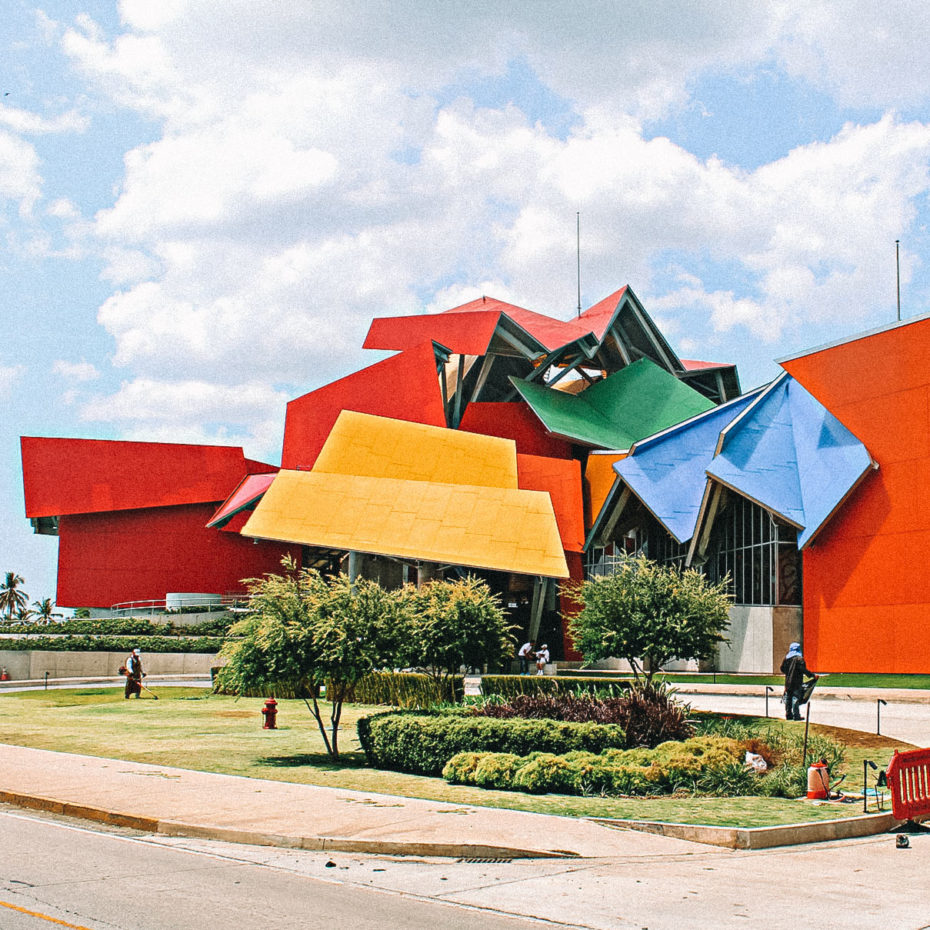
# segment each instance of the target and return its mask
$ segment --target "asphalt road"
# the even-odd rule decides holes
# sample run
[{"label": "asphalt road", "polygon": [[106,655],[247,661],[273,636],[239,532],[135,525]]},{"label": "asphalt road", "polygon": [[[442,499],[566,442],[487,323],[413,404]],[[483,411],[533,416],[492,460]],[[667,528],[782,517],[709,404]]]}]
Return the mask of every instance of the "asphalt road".
[{"label": "asphalt road", "polygon": [[[539,922],[513,918],[476,906],[446,903],[403,890],[377,890],[359,882],[349,885],[326,877],[329,857],[317,852],[311,859],[320,875],[240,857],[242,847],[186,848],[151,841],[144,837],[69,825],[31,815],[0,811],[0,930],[226,930],[294,930],[298,928],[346,928],[366,930],[389,928],[461,928],[465,930],[517,930],[540,926]],[[381,864],[373,858],[364,867],[373,877]]]},{"label": "asphalt road", "polygon": [[0,929],[5,930],[227,930],[315,928],[494,928],[571,927],[598,930],[726,930],[750,927],[790,930],[808,926],[824,930],[924,930],[930,927],[930,891],[925,882],[930,860],[930,835],[911,838],[910,849],[898,850],[892,836],[747,852],[697,845],[687,852],[609,859],[479,862],[381,857],[245,846],[203,840],[136,835],[58,824],[38,815],[0,812],[3,855],[0,883]]}]

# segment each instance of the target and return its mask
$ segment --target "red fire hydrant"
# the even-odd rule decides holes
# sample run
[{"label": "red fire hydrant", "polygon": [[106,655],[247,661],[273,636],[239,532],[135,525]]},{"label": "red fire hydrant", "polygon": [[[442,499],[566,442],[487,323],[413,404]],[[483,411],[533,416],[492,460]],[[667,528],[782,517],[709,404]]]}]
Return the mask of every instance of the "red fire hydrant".
[{"label": "red fire hydrant", "polygon": [[264,729],[276,729],[277,701],[272,697],[266,700],[261,712],[265,719],[263,726]]}]

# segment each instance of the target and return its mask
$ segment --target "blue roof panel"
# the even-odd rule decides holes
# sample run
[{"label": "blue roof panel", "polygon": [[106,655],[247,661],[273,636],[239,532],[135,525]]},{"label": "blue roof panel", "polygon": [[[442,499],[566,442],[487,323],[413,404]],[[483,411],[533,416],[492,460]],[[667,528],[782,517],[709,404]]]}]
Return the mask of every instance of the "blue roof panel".
[{"label": "blue roof panel", "polygon": [[871,467],[871,459],[864,445],[796,381],[787,374],[779,378],[741,417],[726,428],[721,437],[720,451],[707,468],[708,474],[799,527],[798,546],[804,546]]},{"label": "blue roof panel", "polygon": [[631,455],[615,464],[614,470],[632,491],[678,541],[684,544],[694,533],[707,478],[705,471],[714,454],[720,432],[746,409],[758,394],[752,393],[740,397],[634,445]]}]

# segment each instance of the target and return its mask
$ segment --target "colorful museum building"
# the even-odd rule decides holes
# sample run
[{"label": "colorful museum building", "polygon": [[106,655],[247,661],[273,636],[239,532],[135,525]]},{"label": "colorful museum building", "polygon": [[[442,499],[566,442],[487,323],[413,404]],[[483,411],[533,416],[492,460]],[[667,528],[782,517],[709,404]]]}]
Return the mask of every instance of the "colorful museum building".
[{"label": "colorful museum building", "polygon": [[183,592],[215,597],[244,592],[246,579],[278,570],[285,553],[307,566],[366,575],[390,585],[473,572],[487,578],[527,637],[545,639],[557,660],[580,660],[564,633],[562,582],[610,572],[617,559],[634,552],[702,570],[732,586],[731,628],[714,666],[721,671],[772,672],[792,640],[803,640],[809,665],[819,671],[930,672],[930,577],[924,567],[930,540],[930,318],[912,319],[780,361],[784,372],[770,384],[743,394],[735,365],[679,359],[628,286],[567,321],[485,297],[441,313],[374,319],[363,346],[395,354],[288,403],[280,468],[247,459],[239,447],[22,437],[26,514],[37,532],[59,536],[58,605],[104,609],[131,602],[170,603]]}]

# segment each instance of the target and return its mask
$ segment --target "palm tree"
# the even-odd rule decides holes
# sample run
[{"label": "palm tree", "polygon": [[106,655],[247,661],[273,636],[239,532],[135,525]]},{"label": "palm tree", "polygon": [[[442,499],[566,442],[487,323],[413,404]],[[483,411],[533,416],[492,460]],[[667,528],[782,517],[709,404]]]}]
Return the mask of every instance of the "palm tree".
[{"label": "palm tree", "polygon": [[53,612],[54,605],[50,598],[46,598],[40,601],[39,600],[32,602],[35,609],[34,614],[40,622],[44,622],[47,626],[55,615]]},{"label": "palm tree", "polygon": [[19,624],[27,624],[31,623],[35,613],[31,608],[24,606],[16,610],[13,615],[12,620]]},{"label": "palm tree", "polygon": [[23,578],[14,572],[6,572],[5,581],[0,586],[0,611],[5,612],[8,623],[12,620],[14,612],[24,607],[28,602],[28,595],[19,588],[24,582]]}]

